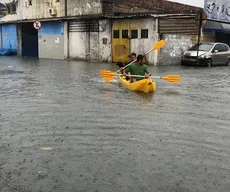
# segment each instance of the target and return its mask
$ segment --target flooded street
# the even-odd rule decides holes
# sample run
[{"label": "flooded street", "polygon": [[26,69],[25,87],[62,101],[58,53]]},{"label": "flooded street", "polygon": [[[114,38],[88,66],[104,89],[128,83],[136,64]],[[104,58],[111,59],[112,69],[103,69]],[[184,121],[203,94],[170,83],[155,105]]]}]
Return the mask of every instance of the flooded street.
[{"label": "flooded street", "polygon": [[170,74],[181,75],[181,84],[175,84],[156,79],[157,92],[153,94],[148,94],[132,92],[124,88],[116,79],[108,84],[104,83],[99,74],[100,69],[118,70],[116,64],[104,64],[74,61],[43,60],[25,59],[14,57],[1,57],[0,64],[0,192],[54,192],[173,192],[197,191],[202,192],[229,192],[230,183],[230,67],[197,68],[191,67],[171,66],[150,67],[151,74],[163,76]]}]

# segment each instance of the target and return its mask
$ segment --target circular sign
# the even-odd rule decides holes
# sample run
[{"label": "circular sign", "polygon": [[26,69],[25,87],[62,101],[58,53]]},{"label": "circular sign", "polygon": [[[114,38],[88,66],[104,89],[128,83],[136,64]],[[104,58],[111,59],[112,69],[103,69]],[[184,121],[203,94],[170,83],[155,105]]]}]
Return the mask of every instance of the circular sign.
[{"label": "circular sign", "polygon": [[0,4],[0,18],[2,18],[8,14],[8,9],[5,4],[1,3]]},{"label": "circular sign", "polygon": [[33,24],[34,28],[38,30],[42,27],[40,26],[42,26],[40,21],[35,21]]}]

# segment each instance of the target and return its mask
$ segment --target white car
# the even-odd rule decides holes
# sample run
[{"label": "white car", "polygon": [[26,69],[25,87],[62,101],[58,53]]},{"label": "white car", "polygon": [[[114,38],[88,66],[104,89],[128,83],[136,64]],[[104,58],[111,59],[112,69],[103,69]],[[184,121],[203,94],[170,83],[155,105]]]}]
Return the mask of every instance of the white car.
[{"label": "white car", "polygon": [[[181,65],[191,65],[206,66],[211,67],[209,66],[220,65],[229,65],[230,63],[230,49],[228,45],[223,43],[200,43],[199,47],[199,51],[198,51],[197,50],[198,46],[198,44],[195,45],[183,54],[181,61]],[[197,57],[197,53],[198,52],[198,57],[198,58]],[[198,59],[198,62],[197,64],[197,59]]]}]

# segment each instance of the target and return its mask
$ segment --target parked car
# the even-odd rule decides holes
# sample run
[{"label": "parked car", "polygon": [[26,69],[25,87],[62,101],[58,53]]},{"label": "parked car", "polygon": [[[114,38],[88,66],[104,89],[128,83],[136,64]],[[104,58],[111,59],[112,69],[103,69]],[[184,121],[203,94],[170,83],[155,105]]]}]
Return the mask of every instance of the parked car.
[{"label": "parked car", "polygon": [[[216,65],[229,65],[230,63],[230,49],[228,45],[223,43],[217,43],[202,43],[199,45],[198,58],[198,66],[205,66],[210,67]],[[197,54],[198,44],[196,44],[183,54],[181,61],[181,65],[197,65]]]}]

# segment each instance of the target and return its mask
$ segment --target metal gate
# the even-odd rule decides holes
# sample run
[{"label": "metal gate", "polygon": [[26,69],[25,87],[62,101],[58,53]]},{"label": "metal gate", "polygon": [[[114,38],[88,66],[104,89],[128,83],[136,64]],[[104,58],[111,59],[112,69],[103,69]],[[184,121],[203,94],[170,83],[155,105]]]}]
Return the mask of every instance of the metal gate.
[{"label": "metal gate", "polygon": [[161,18],[159,20],[159,33],[162,34],[175,34],[194,35],[198,35],[199,31],[199,27],[198,20],[196,17],[197,16],[182,16],[184,17],[179,18],[181,17],[175,18],[177,17]]},{"label": "metal gate", "polygon": [[87,60],[91,60],[95,61],[99,60],[99,21],[97,20],[85,20],[83,21],[75,21],[69,22],[69,56],[70,58]]}]

